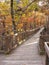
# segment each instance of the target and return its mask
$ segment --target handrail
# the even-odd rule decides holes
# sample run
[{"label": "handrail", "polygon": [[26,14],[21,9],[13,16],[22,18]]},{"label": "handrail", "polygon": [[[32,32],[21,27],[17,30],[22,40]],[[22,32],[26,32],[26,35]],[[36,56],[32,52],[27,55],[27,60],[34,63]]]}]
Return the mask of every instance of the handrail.
[{"label": "handrail", "polygon": [[45,49],[48,56],[49,58],[49,44],[48,46],[49,42],[45,42]]},{"label": "handrail", "polygon": [[48,38],[49,36],[48,34],[43,35],[45,34],[41,35],[43,37],[47,36]]},{"label": "handrail", "polygon": [[49,42],[45,42],[45,46],[46,56],[46,61],[45,65],[49,65]]}]

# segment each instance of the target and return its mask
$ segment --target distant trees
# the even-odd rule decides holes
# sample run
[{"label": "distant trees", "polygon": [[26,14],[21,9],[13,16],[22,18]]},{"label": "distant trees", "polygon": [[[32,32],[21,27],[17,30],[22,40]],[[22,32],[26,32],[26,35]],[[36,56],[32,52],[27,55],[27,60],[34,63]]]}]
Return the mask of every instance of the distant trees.
[{"label": "distant trees", "polygon": [[[8,16],[6,16],[6,21],[8,20],[9,22],[6,24],[7,25],[7,24],[10,25],[11,22],[12,31],[14,31],[15,34],[17,32],[17,28],[24,28],[25,29],[26,27],[28,28],[29,27],[29,25],[33,27],[34,24],[33,24],[33,22],[31,22],[33,19],[32,16],[34,16],[34,14],[32,14],[33,13],[33,11],[39,11],[40,9],[39,6],[38,6],[37,1],[34,0],[34,1],[29,1],[29,0],[20,0],[20,2],[18,3],[16,2],[16,0],[5,0],[5,2],[4,3],[0,3],[0,13],[2,13],[3,15],[8,15]],[[27,23],[29,23],[29,24],[27,24]],[[30,23],[32,23],[31,25]],[[26,23],[26,22],[28,22]],[[28,27],[27,26],[28,25]],[[10,28],[10,27],[8,26]],[[35,13],[36,14],[36,13]],[[8,18],[9,17],[9,18]],[[27,25],[26,24],[27,24]],[[33,24],[33,25],[32,25]]]}]

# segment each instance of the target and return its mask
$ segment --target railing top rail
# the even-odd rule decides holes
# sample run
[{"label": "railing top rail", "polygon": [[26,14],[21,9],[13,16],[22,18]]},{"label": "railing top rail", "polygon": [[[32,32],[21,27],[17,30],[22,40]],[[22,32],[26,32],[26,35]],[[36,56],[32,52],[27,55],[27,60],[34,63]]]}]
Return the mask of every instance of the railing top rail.
[{"label": "railing top rail", "polygon": [[45,49],[48,56],[49,58],[49,42],[45,42]]}]

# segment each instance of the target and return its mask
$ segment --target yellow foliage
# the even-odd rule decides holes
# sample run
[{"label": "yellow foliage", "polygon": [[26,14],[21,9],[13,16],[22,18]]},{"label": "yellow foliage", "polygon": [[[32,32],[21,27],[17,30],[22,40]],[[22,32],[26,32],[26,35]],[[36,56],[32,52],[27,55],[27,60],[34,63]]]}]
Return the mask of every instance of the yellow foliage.
[{"label": "yellow foliage", "polygon": [[27,15],[23,14],[22,17],[25,17]]}]

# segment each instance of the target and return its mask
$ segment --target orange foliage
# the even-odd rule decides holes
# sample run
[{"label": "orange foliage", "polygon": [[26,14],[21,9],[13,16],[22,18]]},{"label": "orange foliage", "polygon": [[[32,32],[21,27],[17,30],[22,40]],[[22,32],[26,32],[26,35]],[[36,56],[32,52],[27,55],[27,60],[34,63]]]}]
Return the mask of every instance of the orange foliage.
[{"label": "orange foliage", "polygon": [[17,25],[17,28],[22,28],[23,27],[23,23],[21,23]]},{"label": "orange foliage", "polygon": [[29,22],[33,22],[34,20],[34,18],[32,17],[30,17],[26,20]]},{"label": "orange foliage", "polygon": [[6,21],[6,25],[11,25],[12,23],[12,19],[10,15],[8,16],[6,16],[5,23]]}]

